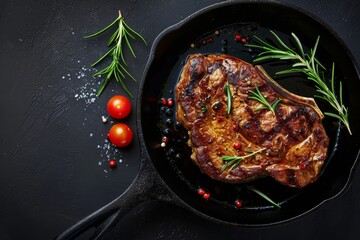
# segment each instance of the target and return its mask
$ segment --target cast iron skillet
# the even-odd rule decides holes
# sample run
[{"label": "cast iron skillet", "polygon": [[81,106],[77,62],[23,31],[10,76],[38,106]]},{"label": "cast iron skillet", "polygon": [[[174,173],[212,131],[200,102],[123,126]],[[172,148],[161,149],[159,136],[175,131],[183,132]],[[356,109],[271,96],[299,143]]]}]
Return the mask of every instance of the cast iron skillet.
[{"label": "cast iron skillet", "polygon": [[[135,180],[121,196],[82,220],[57,237],[57,239],[72,239],[91,227],[97,227],[92,239],[100,238],[118,218],[142,202],[149,200],[158,200],[170,202],[212,221],[243,226],[260,226],[278,224],[298,218],[315,209],[325,202],[339,195],[349,186],[359,158],[360,99],[357,92],[360,87],[358,72],[352,56],[339,37],[327,26],[315,17],[292,6],[272,1],[243,1],[239,2],[226,2],[215,4],[195,13],[179,23],[163,31],[154,42],[138,93],[137,112],[137,129],[140,140],[142,157],[139,172]],[[239,33],[248,36],[256,34],[266,38],[270,36],[268,29],[272,29],[286,39],[291,32],[295,32],[307,48],[312,47],[318,34],[321,38],[318,55],[323,64],[328,66],[335,60],[337,80],[342,79],[344,100],[350,111],[350,119],[353,135],[349,135],[345,128],[331,119],[325,118],[323,122],[330,138],[329,157],[318,181],[302,189],[294,189],[283,186],[268,178],[245,184],[234,185],[217,182],[202,174],[189,158],[190,151],[186,145],[186,131],[182,128],[174,125],[175,118],[166,115],[166,109],[162,109],[158,99],[162,97],[173,97],[173,91],[182,67],[189,53],[218,53],[225,52],[250,62],[255,53],[233,40],[234,34]],[[313,96],[315,88],[307,81],[295,76],[291,78],[275,79],[282,85],[289,90],[304,96]],[[265,201],[246,189],[248,185],[252,185],[266,193],[283,207],[278,209],[270,205]],[[275,71],[286,66],[279,64],[263,64],[265,68],[272,77]],[[205,189],[213,196],[208,200],[202,199],[196,192],[199,186]],[[165,148],[160,147],[161,139],[165,133],[171,140]],[[245,205],[237,210],[232,203],[239,198]],[[201,41],[211,37],[215,41],[201,46]],[[326,111],[328,106],[318,101],[320,108]],[[166,118],[172,118],[172,123],[165,125]],[[194,48],[190,47],[192,43],[196,44]],[[213,34],[218,29],[219,35]]]}]

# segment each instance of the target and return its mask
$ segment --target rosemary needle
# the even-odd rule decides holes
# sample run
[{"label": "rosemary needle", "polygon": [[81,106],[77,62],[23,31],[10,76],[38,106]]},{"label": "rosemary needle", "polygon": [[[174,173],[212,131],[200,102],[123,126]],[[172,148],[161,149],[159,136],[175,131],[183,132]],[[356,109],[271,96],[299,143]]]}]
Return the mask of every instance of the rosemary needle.
[{"label": "rosemary needle", "polygon": [[251,47],[259,49],[261,52],[254,62],[272,59],[285,60],[289,60],[294,61],[292,68],[278,72],[276,74],[304,73],[307,77],[307,78],[315,83],[316,91],[320,94],[315,96],[329,103],[334,110],[334,112],[324,112],[325,115],[338,119],[345,125],[350,135],[352,134],[348,118],[348,108],[343,104],[342,95],[342,82],[339,83],[339,95],[335,94],[334,79],[335,65],[333,62],[331,75],[330,88],[326,83],[324,76],[324,72],[325,68],[315,56],[320,39],[319,35],[316,41],[314,47],[310,49],[310,53],[305,53],[300,40],[294,33],[291,34],[299,52],[297,52],[285,44],[275,32],[270,31],[280,45],[280,47],[275,46],[255,36],[254,37],[260,44],[246,44],[247,47]]},{"label": "rosemary needle", "polygon": [[222,158],[222,160],[226,163],[222,166],[221,171],[222,172],[227,168],[232,165],[233,166],[229,169],[231,170],[237,167],[240,163],[240,162],[246,158],[252,157],[253,156],[265,150],[267,148],[263,148],[253,152],[249,151],[246,152],[250,153],[248,155],[240,156],[231,156],[223,155]]},{"label": "rosemary needle", "polygon": [[229,83],[227,82],[224,87],[224,91],[227,97],[227,114],[228,116],[231,112],[232,102],[232,97]]},{"label": "rosemary needle", "polygon": [[281,208],[281,206],[273,201],[272,199],[265,194],[259,190],[254,188],[255,187],[248,187],[248,189],[249,189],[257,194],[263,198],[267,201],[274,205],[275,206],[279,208]]},{"label": "rosemary needle", "polygon": [[129,41],[132,39],[140,38],[147,46],[145,39],[138,33],[131,28],[125,21],[119,9],[119,16],[110,24],[104,28],[99,31],[95,33],[84,37],[86,39],[98,36],[117,24],[117,28],[108,41],[107,46],[111,48],[91,66],[93,67],[100,63],[108,56],[112,58],[111,62],[108,66],[94,74],[94,76],[104,76],[96,95],[100,96],[109,81],[113,77],[115,77],[116,81],[120,84],[126,93],[133,99],[133,96],[123,81],[127,76],[136,81],[136,80],[129,72],[126,68],[127,64],[124,57],[123,50],[123,44],[126,44],[134,58],[137,58]]},{"label": "rosemary needle", "polygon": [[249,98],[255,100],[263,104],[264,106],[265,107],[260,107],[254,110],[256,110],[269,109],[275,116],[275,110],[278,105],[281,101],[281,99],[277,99],[271,104],[267,101],[265,97],[260,91],[257,85],[255,83],[255,87],[256,91],[249,90],[249,93],[252,95],[247,98]]}]

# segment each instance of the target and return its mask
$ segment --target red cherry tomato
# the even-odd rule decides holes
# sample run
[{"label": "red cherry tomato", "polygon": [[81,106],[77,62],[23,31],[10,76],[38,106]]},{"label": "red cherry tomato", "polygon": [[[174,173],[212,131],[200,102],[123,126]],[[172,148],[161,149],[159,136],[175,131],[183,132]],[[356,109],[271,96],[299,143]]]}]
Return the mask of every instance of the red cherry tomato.
[{"label": "red cherry tomato", "polygon": [[118,147],[123,147],[128,146],[131,142],[133,138],[133,134],[129,126],[123,123],[117,123],[112,126],[109,133],[109,139],[111,142],[113,144]]},{"label": "red cherry tomato", "polygon": [[117,96],[113,96],[108,102],[107,105],[107,109],[110,116],[116,119],[122,119],[126,117],[130,114],[131,110],[131,102],[125,96],[119,95],[115,95]]}]

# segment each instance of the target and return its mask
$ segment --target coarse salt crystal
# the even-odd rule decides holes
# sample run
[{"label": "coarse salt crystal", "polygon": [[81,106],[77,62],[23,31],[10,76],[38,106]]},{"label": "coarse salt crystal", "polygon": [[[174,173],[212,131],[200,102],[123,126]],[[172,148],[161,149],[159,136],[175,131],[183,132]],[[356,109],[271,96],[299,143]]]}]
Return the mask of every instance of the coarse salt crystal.
[{"label": "coarse salt crystal", "polygon": [[102,116],[102,122],[105,123],[107,122],[107,118],[104,116]]}]

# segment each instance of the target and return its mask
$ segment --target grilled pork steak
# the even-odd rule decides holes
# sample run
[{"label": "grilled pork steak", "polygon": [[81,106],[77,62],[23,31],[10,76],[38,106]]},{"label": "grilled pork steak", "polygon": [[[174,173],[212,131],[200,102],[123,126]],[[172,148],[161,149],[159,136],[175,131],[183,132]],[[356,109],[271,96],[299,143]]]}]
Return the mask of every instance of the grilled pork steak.
[{"label": "grilled pork steak", "polygon": [[[239,183],[253,180],[263,176],[270,176],[282,184],[293,187],[303,187],[316,180],[327,156],[327,151],[329,140],[321,122],[323,115],[312,98],[307,98],[295,95],[284,89],[268,76],[262,67],[252,65],[239,59],[226,55],[206,55],[196,54],[189,57],[184,67],[179,81],[176,87],[177,119],[188,131],[189,137],[188,145],[192,148],[192,160],[198,165],[202,172],[216,180],[232,183]],[[250,98],[251,94],[249,90],[256,91],[255,85],[270,104],[279,98],[281,100],[274,113],[258,101]],[[227,82],[230,86],[232,107],[229,116],[227,112],[227,96],[224,92],[224,87]],[[223,167],[228,162],[222,159],[223,155],[232,156],[240,156],[253,155]]]}]

